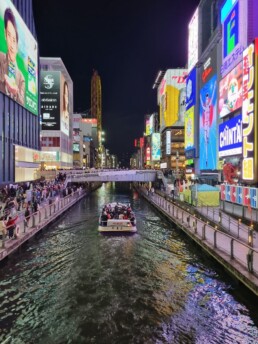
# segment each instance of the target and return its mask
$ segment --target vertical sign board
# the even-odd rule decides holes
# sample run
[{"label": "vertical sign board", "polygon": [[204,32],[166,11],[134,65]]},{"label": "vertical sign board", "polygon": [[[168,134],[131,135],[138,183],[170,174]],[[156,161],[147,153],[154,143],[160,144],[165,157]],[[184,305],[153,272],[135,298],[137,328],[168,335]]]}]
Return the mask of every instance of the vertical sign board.
[{"label": "vertical sign board", "polygon": [[40,85],[41,103],[42,128],[42,130],[60,130],[60,77],[61,73],[57,71],[41,71],[41,75],[40,79],[41,81]]},{"label": "vertical sign board", "polygon": [[197,8],[188,26],[188,71],[189,71],[194,67],[198,60],[198,36],[199,38],[198,31],[199,20],[198,15],[198,8]]},{"label": "vertical sign board", "polygon": [[160,133],[153,133],[152,136],[152,145],[151,149],[152,157],[152,161],[156,161],[160,160],[161,151],[160,150]]},{"label": "vertical sign board", "polygon": [[194,106],[193,106],[185,112],[185,150],[189,150],[193,148],[194,148]]},{"label": "vertical sign board", "polygon": [[194,68],[188,75],[186,81],[186,110],[187,110],[196,104],[196,68]]},{"label": "vertical sign board", "polygon": [[171,130],[167,130],[166,133],[166,155],[171,155]]},{"label": "vertical sign board", "polygon": [[243,151],[242,174],[242,180],[249,181],[253,182],[257,180],[257,173],[255,173],[257,166],[257,159],[255,159],[255,148],[257,151],[257,147],[254,145],[255,141],[255,136],[256,132],[255,123],[256,122],[255,118],[254,97],[255,97],[254,90],[255,83],[254,54],[254,50],[255,46],[252,42],[244,51],[243,56],[243,104],[242,108],[243,114],[243,119],[242,123],[243,127]]}]

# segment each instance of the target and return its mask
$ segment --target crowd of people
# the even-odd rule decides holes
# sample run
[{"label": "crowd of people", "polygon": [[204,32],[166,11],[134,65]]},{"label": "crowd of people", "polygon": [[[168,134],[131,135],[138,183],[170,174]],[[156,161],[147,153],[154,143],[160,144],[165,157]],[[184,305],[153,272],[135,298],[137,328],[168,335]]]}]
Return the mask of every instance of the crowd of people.
[{"label": "crowd of people", "polygon": [[127,219],[131,221],[132,226],[135,226],[135,217],[130,205],[126,205],[118,203],[114,204],[116,205],[110,205],[112,204],[105,205],[103,209],[102,208],[101,221],[101,225],[103,226],[107,226],[107,221],[110,219]]},{"label": "crowd of people", "polygon": [[6,186],[0,190],[2,206],[0,204],[0,231],[3,237],[7,236],[13,239],[17,238],[17,234],[15,230],[17,220],[22,217],[27,228],[32,214],[37,212],[39,208],[52,203],[55,199],[65,197],[71,194],[77,190],[77,186],[66,186],[65,182],[66,178],[66,174],[60,172],[53,181],[42,180],[35,182],[30,182],[17,185]]}]

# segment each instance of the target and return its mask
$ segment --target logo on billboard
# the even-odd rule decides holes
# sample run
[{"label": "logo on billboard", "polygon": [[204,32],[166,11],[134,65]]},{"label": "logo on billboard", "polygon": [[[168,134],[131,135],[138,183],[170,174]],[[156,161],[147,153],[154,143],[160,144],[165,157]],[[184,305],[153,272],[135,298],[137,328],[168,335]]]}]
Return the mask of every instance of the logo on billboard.
[{"label": "logo on billboard", "polygon": [[44,77],[43,84],[46,89],[52,89],[54,85],[54,80],[53,76],[49,74],[50,75],[47,75]]},{"label": "logo on billboard", "polygon": [[186,82],[186,110],[187,110],[193,106],[196,102],[196,68],[194,68],[188,75]]},{"label": "logo on billboard", "polygon": [[230,156],[240,154],[242,154],[242,115],[239,115],[234,118],[219,125],[219,157]]},{"label": "logo on billboard", "polygon": [[231,11],[228,16],[225,20],[224,24],[223,43],[223,56],[224,58],[228,56],[235,48],[239,42],[239,8],[238,1]]}]

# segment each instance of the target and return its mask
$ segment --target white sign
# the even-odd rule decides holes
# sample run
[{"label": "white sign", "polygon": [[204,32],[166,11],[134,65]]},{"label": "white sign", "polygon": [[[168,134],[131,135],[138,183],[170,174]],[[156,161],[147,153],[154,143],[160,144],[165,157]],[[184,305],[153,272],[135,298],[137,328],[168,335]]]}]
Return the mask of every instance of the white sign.
[{"label": "white sign", "polygon": [[188,71],[189,71],[194,67],[198,60],[198,8],[197,8],[188,26]]}]

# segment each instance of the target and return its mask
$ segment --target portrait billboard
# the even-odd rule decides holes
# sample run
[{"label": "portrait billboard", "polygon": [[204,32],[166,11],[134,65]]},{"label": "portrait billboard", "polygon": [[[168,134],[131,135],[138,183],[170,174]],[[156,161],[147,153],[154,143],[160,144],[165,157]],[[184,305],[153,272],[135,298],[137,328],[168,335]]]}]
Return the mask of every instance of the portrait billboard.
[{"label": "portrait billboard", "polygon": [[199,141],[200,147],[200,162],[199,160],[201,170],[213,170],[217,168],[216,143],[216,139],[217,135],[216,131],[217,115],[217,75],[214,75],[203,87],[200,91],[200,119],[199,123],[200,127]]},{"label": "portrait billboard", "polygon": [[146,120],[146,129],[145,130],[146,136],[149,136],[150,134],[150,122],[149,118],[147,119]]},{"label": "portrait billboard", "polygon": [[31,33],[13,4],[11,0],[1,0],[0,3],[0,91],[8,96],[34,114],[38,116],[38,53],[37,42]]},{"label": "portrait billboard", "polygon": [[242,106],[242,90],[243,72],[242,61],[228,74],[220,81],[219,88],[219,114],[220,118],[224,117],[238,109]]},{"label": "portrait billboard", "polygon": [[188,75],[186,81],[186,110],[187,110],[196,104],[196,68],[194,68]]},{"label": "portrait billboard", "polygon": [[149,119],[149,124],[150,136],[154,131],[154,115],[152,114]]},{"label": "portrait billboard", "polygon": [[160,129],[161,131],[166,127],[172,126],[178,119],[180,98],[180,92],[186,85],[187,69],[171,69],[167,70],[164,76],[158,89],[158,102],[160,109]]},{"label": "portrait billboard", "polygon": [[222,58],[221,73],[223,77],[242,60],[243,51],[247,44],[248,17],[247,10],[247,0],[227,0],[221,9],[222,38]]},{"label": "portrait billboard", "polygon": [[60,98],[61,107],[60,116],[60,130],[69,137],[70,117],[71,115],[70,110],[71,98],[70,100],[71,94],[69,84],[65,79],[62,73],[61,75],[61,79]]},{"label": "portrait billboard", "polygon": [[41,112],[42,130],[60,130],[60,75],[61,73],[57,71],[41,71],[40,78],[40,83],[41,105]]},{"label": "portrait billboard", "polygon": [[198,29],[199,22],[198,15],[198,8],[197,8],[188,26],[188,71],[189,71],[194,67],[198,60],[198,36],[199,38]]},{"label": "portrait billboard", "polygon": [[153,133],[152,136],[152,144],[151,149],[152,161],[155,161],[160,160],[160,154],[161,156],[160,147],[160,133]]},{"label": "portrait billboard", "polygon": [[242,132],[242,115],[239,115],[219,125],[219,157],[231,156],[236,155],[242,154],[243,141]]},{"label": "portrait billboard", "polygon": [[194,106],[192,107],[186,111],[185,116],[185,150],[188,150],[193,148],[194,146]]}]

